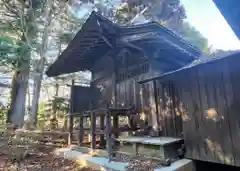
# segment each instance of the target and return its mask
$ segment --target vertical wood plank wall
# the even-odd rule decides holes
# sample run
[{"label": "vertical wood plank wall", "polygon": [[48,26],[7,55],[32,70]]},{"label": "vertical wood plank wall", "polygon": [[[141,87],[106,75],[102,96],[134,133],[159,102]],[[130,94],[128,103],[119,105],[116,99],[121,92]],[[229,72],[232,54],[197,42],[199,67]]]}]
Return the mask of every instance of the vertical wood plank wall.
[{"label": "vertical wood plank wall", "polygon": [[[240,58],[235,56],[236,57],[229,57],[196,66],[170,75],[156,80],[157,84],[157,103],[160,122],[164,134],[171,135],[178,134],[176,130],[176,124],[182,125],[183,135],[186,147],[186,157],[193,159],[212,162],[225,164],[229,165],[240,166],[240,83]],[[180,122],[175,121],[179,118]],[[169,133],[173,130],[173,134]]]},{"label": "vertical wood plank wall", "polygon": [[[162,136],[179,137],[183,136],[182,135],[182,123],[181,116],[176,114],[174,107],[174,102],[169,98],[174,92],[174,87],[170,84],[164,84],[164,89],[161,89],[162,84],[156,84],[156,89],[158,90],[157,96],[155,95],[154,86],[154,82],[152,81],[142,84],[138,84],[137,81],[145,77],[146,79],[148,74],[141,74],[141,75],[122,81],[117,84],[117,95],[116,99],[118,107],[127,107],[132,106],[136,107],[138,112],[144,114],[147,120],[149,125],[155,129],[158,127],[160,128]],[[161,101],[161,105],[159,105],[159,101]]]},{"label": "vertical wood plank wall", "polygon": [[158,126],[162,136],[179,137],[181,137],[182,129],[181,117],[179,115],[175,109],[175,106],[177,102],[177,93],[176,93],[174,85],[170,82],[160,83],[162,82],[156,81],[155,82],[156,88],[154,93],[156,94],[156,106],[158,110],[156,112],[158,120]]},{"label": "vertical wood plank wall", "polygon": [[71,113],[80,113],[84,111],[89,110],[90,106],[91,96],[89,95],[93,92],[92,91],[90,87],[86,87],[75,85],[72,87],[71,104]]},{"label": "vertical wood plank wall", "polygon": [[[92,91],[93,96],[92,98],[93,104],[93,108],[105,108],[105,107],[113,105],[114,95],[114,94],[113,90],[115,85],[113,81],[114,67],[114,62],[112,57],[108,56],[102,58],[97,62],[94,65],[92,71],[92,77],[91,86],[94,91],[93,93]],[[107,68],[106,66],[107,63]]]}]

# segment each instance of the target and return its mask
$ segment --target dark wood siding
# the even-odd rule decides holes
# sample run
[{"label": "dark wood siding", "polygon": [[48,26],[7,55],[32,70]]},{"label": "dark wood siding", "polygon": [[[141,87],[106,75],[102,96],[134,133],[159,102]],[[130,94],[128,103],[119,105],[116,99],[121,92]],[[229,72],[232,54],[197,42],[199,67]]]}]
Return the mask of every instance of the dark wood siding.
[{"label": "dark wood siding", "polygon": [[178,100],[178,95],[174,86],[171,82],[167,82],[163,83],[156,80],[155,83],[155,103],[156,109],[157,107],[156,113],[156,117],[158,121],[157,123],[162,136],[181,137],[182,129],[181,118],[180,116],[175,109],[176,104],[177,106]]},{"label": "dark wood siding", "polygon": [[113,85],[112,76],[110,75],[94,81],[92,83],[91,81],[91,86],[94,91],[93,94],[92,98],[93,102],[93,106],[92,107],[96,109],[97,108],[107,108],[105,107],[113,105],[114,96],[113,91]]},{"label": "dark wood siding", "polygon": [[[175,87],[169,83],[163,84],[156,82],[151,81],[143,84],[136,83],[139,81],[155,75],[161,73],[160,68],[154,70],[146,63],[138,66],[132,66],[130,69],[130,75],[127,68],[119,73],[117,77],[118,82],[116,87],[117,91],[116,99],[118,107],[136,107],[138,113],[143,114],[149,125],[155,130],[158,128],[161,130],[161,136],[182,137],[182,125],[181,116],[176,114],[174,109],[174,105],[175,101],[170,97],[175,94]],[[156,95],[154,90],[158,90]],[[160,108],[162,104],[165,108]],[[161,104],[158,102],[162,101]]]},{"label": "dark wood siding", "polygon": [[119,107],[129,107],[131,106],[136,108],[138,112],[141,112],[142,108],[141,93],[141,89],[140,84],[137,83],[140,77],[145,77],[143,76],[147,74],[141,74],[141,75],[130,78],[117,83],[117,88],[116,86],[117,92],[116,99],[118,108]]},{"label": "dark wood siding", "polygon": [[[96,62],[92,69],[92,77],[91,84],[92,90],[95,92],[92,92],[92,108],[105,108],[105,107],[113,105],[114,101],[114,94],[113,90],[114,84],[113,76],[114,72],[114,63],[113,58],[109,56],[105,56],[105,57]],[[107,63],[107,68],[106,66]]]},{"label": "dark wood siding", "polygon": [[141,109],[141,113],[143,113],[148,122],[148,125],[153,127],[154,129],[157,124],[156,113],[156,105],[154,95],[154,91],[153,82],[147,82],[149,83],[142,84],[141,87],[140,93],[142,105]]},{"label": "dark wood siding", "polygon": [[71,99],[71,113],[80,113],[82,112],[90,109],[91,95],[90,95],[92,91],[90,88],[91,87],[86,87],[74,85],[72,88]]},{"label": "dark wood siding", "polygon": [[[162,128],[163,134],[175,136],[168,130],[176,130],[178,116],[181,116],[183,137],[184,137],[186,148],[186,157],[193,159],[231,165],[240,166],[240,113],[240,66],[239,68],[240,58],[235,56],[236,57],[229,57],[206,63],[160,78],[156,82],[157,105],[158,107],[159,123]],[[166,116],[170,116],[174,118],[175,122],[171,122]],[[170,109],[164,112],[163,112],[166,108]],[[177,131],[173,131],[175,134]]]}]

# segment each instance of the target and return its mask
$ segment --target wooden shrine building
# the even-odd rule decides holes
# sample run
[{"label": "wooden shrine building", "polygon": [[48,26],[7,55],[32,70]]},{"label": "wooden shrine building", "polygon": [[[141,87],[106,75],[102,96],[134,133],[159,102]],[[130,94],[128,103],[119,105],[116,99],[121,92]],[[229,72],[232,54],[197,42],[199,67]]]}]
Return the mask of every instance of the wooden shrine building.
[{"label": "wooden shrine building", "polygon": [[[130,119],[132,126],[144,121],[144,125],[148,128],[143,135],[150,135],[179,138],[183,138],[182,120],[180,115],[173,113],[166,114],[164,118],[160,118],[156,91],[157,89],[155,82],[139,84],[138,82],[161,74],[179,69],[197,59],[201,54],[201,52],[168,29],[154,22],[131,26],[120,26],[113,23],[96,12],[92,13],[80,30],[68,46],[53,64],[49,68],[46,73],[50,77],[81,71],[91,71],[92,77],[90,87],[84,87],[72,86],[70,115],[78,114],[81,117],[93,117],[93,113],[100,113],[106,109],[111,112],[116,114],[120,113],[124,116],[129,116],[133,113],[139,117]],[[97,133],[93,130],[94,120],[91,120],[92,130],[92,135],[98,134],[103,135],[102,130],[107,130],[108,124],[104,125],[104,119],[101,119],[101,131]],[[116,117],[113,122],[115,137],[121,130]],[[172,107],[167,94],[162,94],[165,98],[166,106]],[[167,85],[165,88],[170,94],[174,92],[172,85]],[[80,121],[80,133],[82,136],[83,123],[84,122]],[[91,142],[96,141],[94,136]],[[91,148],[95,148],[94,142]],[[101,136],[102,140],[105,137]]]},{"label": "wooden shrine building", "polygon": [[[240,166],[240,147],[239,128],[240,118],[238,112],[240,99],[239,90],[239,73],[240,53],[235,53],[215,60],[203,59],[198,59],[202,53],[166,28],[154,22],[132,26],[120,26],[113,23],[96,12],[92,13],[81,29],[65,50],[46,72],[48,76],[54,76],[87,70],[92,72],[91,87],[72,86],[70,117],[76,113],[81,117],[88,116],[92,118],[94,112],[104,109],[113,113],[124,113],[126,117],[134,113],[141,116],[141,119],[133,118],[131,126],[144,120],[149,129],[143,134],[171,138],[183,138],[186,149],[185,157],[197,160],[236,166]],[[226,1],[221,0],[214,0],[222,12],[231,12],[235,15],[238,8],[227,11]],[[113,121],[114,133],[120,134],[121,130],[116,117]],[[109,123],[101,119],[100,127],[107,132]],[[80,120],[80,136],[83,129],[82,123]],[[233,27],[238,36],[237,23]],[[235,0],[231,0],[230,5],[234,4]],[[92,129],[92,135],[97,133]],[[110,136],[108,131],[106,138]],[[92,142],[96,140],[94,136]],[[95,148],[94,143],[91,148]],[[94,124],[92,119],[92,128]]]}]

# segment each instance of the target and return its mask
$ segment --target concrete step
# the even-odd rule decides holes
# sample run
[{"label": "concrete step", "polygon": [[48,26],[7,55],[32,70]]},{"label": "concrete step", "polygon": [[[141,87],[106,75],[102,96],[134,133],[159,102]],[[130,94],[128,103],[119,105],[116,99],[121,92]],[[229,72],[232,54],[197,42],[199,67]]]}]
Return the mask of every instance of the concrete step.
[{"label": "concrete step", "polygon": [[150,157],[154,157],[164,159],[168,159],[177,158],[182,147],[183,141],[182,139],[169,137],[154,137],[142,136],[138,137],[134,136],[130,136],[126,137],[120,137],[115,140],[119,143],[118,150],[121,151],[135,154],[136,155],[142,155]]},{"label": "concrete step", "polygon": [[[71,146],[73,147],[67,148],[55,149],[54,154],[60,157],[66,158],[67,159],[74,160],[78,163],[80,168],[79,169],[82,167],[89,167],[95,170],[102,170],[121,171],[127,171],[129,166],[131,166],[131,162],[114,162],[116,161],[109,162],[107,158],[106,157],[106,153],[108,152],[101,150],[93,150],[89,148],[83,148],[75,146]],[[163,166],[159,168],[155,168],[154,171],[195,171],[194,165],[192,161],[187,159],[182,159],[172,163],[170,166],[166,167]],[[134,168],[131,169],[135,170],[139,170],[139,168],[132,167]]]},{"label": "concrete step", "polygon": [[78,163],[80,168],[79,169],[82,167],[83,168],[87,166],[90,167],[95,170],[104,170],[119,171],[123,171],[127,170],[125,169],[129,164],[130,163],[116,162],[113,161],[109,162],[109,161],[106,157],[94,156],[93,156],[90,154],[83,153],[69,148],[60,148],[62,149],[57,149],[54,151],[54,155],[65,158],[66,159],[74,160]]}]

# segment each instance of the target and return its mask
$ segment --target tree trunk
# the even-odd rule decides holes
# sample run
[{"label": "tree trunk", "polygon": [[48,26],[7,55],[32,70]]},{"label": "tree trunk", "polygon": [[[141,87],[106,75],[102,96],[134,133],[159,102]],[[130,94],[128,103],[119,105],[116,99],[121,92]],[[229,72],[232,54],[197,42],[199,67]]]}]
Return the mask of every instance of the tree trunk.
[{"label": "tree trunk", "polygon": [[26,99],[26,95],[28,84],[29,70],[29,66],[27,66],[27,68],[20,70],[17,79],[16,84],[17,86],[16,91],[16,95],[15,99],[12,104],[13,104],[11,112],[9,119],[9,122],[14,125],[19,127],[23,126],[24,122]]},{"label": "tree trunk", "polygon": [[56,129],[57,125],[58,125],[58,121],[56,116],[57,112],[57,102],[59,89],[59,85],[60,84],[56,83],[55,88],[55,93],[52,104],[52,110],[51,125],[51,129]]},{"label": "tree trunk", "polygon": [[27,109],[26,114],[25,114],[27,118],[26,119],[24,124],[24,128],[27,129],[31,129],[31,112],[30,114],[31,106],[31,99],[30,95],[31,97],[30,91],[30,87],[28,86],[26,94],[27,94],[27,105],[26,103]]},{"label": "tree trunk", "polygon": [[57,84],[56,82],[55,89],[55,95],[54,95],[53,108],[52,106],[53,111],[51,112],[53,112],[53,116],[56,117],[57,107],[57,103],[56,99],[58,98],[59,86],[58,82]]},{"label": "tree trunk", "polygon": [[31,97],[30,86],[28,86],[27,93],[27,100],[28,98],[27,105],[27,111],[28,109],[27,113],[30,118],[30,114],[31,110],[30,112],[31,108]]},{"label": "tree trunk", "polygon": [[34,80],[33,95],[32,101],[31,116],[31,125],[34,127],[36,127],[37,121],[38,107],[40,92],[43,75],[45,62],[45,52],[47,48],[48,41],[49,35],[48,36],[49,29],[52,19],[52,12],[53,2],[52,0],[48,0],[47,2],[47,6],[45,14],[46,14],[47,19],[42,39],[42,46],[40,52],[40,56],[41,58],[37,67],[36,71],[36,75]]},{"label": "tree trunk", "polygon": [[19,76],[20,72],[17,70],[16,69],[13,73],[11,85],[11,91],[10,102],[10,106],[8,110],[7,116],[7,120],[6,121],[8,125],[8,123],[11,124],[11,118],[10,120],[12,112],[16,99],[17,93],[19,86],[17,80]]},{"label": "tree trunk", "polygon": [[33,92],[32,104],[31,111],[31,118],[30,120],[31,126],[36,127],[37,121],[38,106],[39,102],[40,92],[42,79],[43,77],[43,73],[45,61],[45,58],[42,58],[40,62],[40,66],[39,67],[40,73],[37,73],[34,79]]}]

